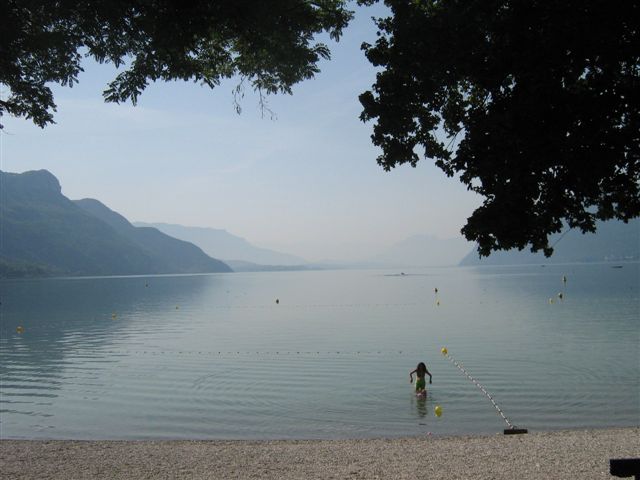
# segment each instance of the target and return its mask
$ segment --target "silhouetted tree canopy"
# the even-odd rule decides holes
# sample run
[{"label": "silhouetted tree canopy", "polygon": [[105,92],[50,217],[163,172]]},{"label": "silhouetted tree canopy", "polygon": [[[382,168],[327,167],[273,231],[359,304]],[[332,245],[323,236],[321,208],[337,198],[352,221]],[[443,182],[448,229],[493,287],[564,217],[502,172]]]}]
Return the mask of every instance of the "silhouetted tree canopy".
[{"label": "silhouetted tree canopy", "polygon": [[9,87],[8,97],[0,99],[0,116],[5,113],[28,118],[41,127],[53,123],[54,99],[48,83],[73,86],[82,70],[81,61],[84,56],[126,67],[108,86],[104,93],[105,100],[111,102],[135,101],[150,81],[192,80],[214,88],[222,79],[238,76],[262,95],[280,92],[290,94],[292,85],[317,73],[319,60],[331,56],[327,45],[314,42],[314,35],[325,31],[337,40],[353,13],[346,9],[344,0],[208,0],[138,0],[88,1],[66,0],[5,0],[0,5],[0,83]]},{"label": "silhouetted tree canopy", "polygon": [[392,15],[376,20],[380,35],[375,45],[362,44],[369,62],[381,69],[371,90],[361,95],[363,121],[375,120],[372,142],[383,149],[377,161],[386,171],[405,162],[415,166],[422,152],[449,176],[458,175],[467,187],[485,197],[482,205],[473,213],[462,230],[467,239],[478,242],[480,255],[488,255],[492,250],[530,247],[551,254],[548,235],[561,230],[564,222],[583,231],[595,231],[595,220],[617,218],[625,221],[640,214],[639,110],[640,80],[640,3],[634,1],[570,0],[386,0]]}]

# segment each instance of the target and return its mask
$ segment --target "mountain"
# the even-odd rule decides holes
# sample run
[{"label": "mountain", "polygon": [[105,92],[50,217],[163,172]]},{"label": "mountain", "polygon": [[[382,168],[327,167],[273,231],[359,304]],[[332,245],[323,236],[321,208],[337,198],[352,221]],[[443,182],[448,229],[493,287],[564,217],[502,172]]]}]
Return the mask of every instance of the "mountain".
[{"label": "mountain", "polygon": [[415,235],[393,245],[381,253],[371,259],[371,263],[387,266],[401,267],[420,266],[446,266],[457,265],[469,250],[471,243],[460,237],[448,239],[440,239],[432,236],[424,235]]},{"label": "mountain", "polygon": [[569,263],[615,261],[635,261],[640,260],[640,219],[634,219],[626,223],[618,221],[597,222],[597,231],[593,233],[582,234],[579,230],[574,229],[550,237],[550,246],[555,244],[553,256],[547,258],[541,253],[533,253],[527,250],[520,251],[516,250],[494,252],[488,257],[480,259],[475,248],[464,257],[460,264],[464,266],[473,265],[543,264],[556,263]]},{"label": "mountain", "polygon": [[[109,275],[171,273],[195,273],[231,271],[227,265],[206,255],[196,247],[174,239],[158,237],[161,233],[144,232],[140,235],[125,233],[127,220],[95,201],[82,201],[87,210],[61,194],[61,187],[56,177],[46,170],[39,170],[19,174],[0,171],[0,276],[41,275]],[[110,223],[104,220],[108,212],[112,214]],[[103,218],[95,213],[101,209]]]},{"label": "mountain", "polygon": [[148,227],[135,227],[119,214],[113,211],[97,200],[93,199],[82,199],[73,202],[81,208],[112,227],[124,237],[143,247],[150,253],[158,258],[162,258],[164,262],[164,267],[167,271],[174,272],[200,273],[204,267],[207,271],[224,272],[232,271],[228,265],[219,260],[209,257],[198,247],[191,243],[171,237],[154,228]]},{"label": "mountain", "polygon": [[269,265],[259,264],[238,260],[225,260],[226,263],[232,268],[234,272],[267,272],[290,271],[297,271],[318,270],[323,268],[319,266],[305,265]]},{"label": "mountain", "polygon": [[300,257],[254,246],[243,238],[233,235],[224,230],[199,227],[189,227],[175,224],[134,222],[134,226],[145,227],[153,227],[173,237],[193,243],[201,248],[207,253],[227,261],[236,260],[262,265],[295,266],[303,265],[308,262]]}]

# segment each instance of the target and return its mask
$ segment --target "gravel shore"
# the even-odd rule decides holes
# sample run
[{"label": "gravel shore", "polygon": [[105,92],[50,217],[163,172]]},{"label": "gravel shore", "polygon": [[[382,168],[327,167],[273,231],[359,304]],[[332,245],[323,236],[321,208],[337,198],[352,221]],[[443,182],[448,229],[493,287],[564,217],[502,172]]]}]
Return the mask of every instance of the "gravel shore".
[{"label": "gravel shore", "polygon": [[413,438],[309,441],[79,441],[0,440],[0,477],[4,479],[308,479],[515,479],[612,479],[609,473],[609,458],[640,458],[640,427],[621,428],[530,433],[525,435],[508,435],[441,437],[426,436]]}]

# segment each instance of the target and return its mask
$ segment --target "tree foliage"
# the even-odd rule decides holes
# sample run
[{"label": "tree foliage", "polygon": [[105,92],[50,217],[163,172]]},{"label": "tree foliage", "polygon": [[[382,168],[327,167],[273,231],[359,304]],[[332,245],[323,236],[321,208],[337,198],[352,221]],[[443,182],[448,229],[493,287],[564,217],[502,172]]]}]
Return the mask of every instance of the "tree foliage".
[{"label": "tree foliage", "polygon": [[99,62],[109,62],[123,69],[104,91],[105,100],[111,102],[136,101],[150,81],[191,80],[214,88],[222,79],[238,76],[262,94],[291,93],[292,85],[317,73],[319,60],[330,56],[328,46],[314,41],[315,34],[326,32],[337,40],[353,14],[345,8],[345,0],[208,0],[137,0],[89,1],[55,0],[3,0],[0,14],[0,83],[9,87],[9,96],[0,99],[0,117],[5,113],[28,118],[41,128],[52,122],[56,106],[49,84],[54,83],[71,86],[77,82],[83,56],[92,57]]},{"label": "tree foliage", "polygon": [[480,255],[487,255],[493,250],[530,247],[532,251],[543,250],[547,256],[553,252],[547,235],[561,231],[564,223],[584,231],[595,231],[595,221],[616,218],[626,221],[640,214],[640,100],[640,3],[631,1],[565,0],[561,2],[534,0],[386,0],[392,15],[376,20],[380,35],[375,45],[362,44],[368,60],[381,69],[371,90],[360,95],[363,121],[375,120],[372,142],[383,149],[377,161],[386,170],[405,163],[417,165],[420,150],[449,176],[457,175],[467,187],[484,197],[483,203],[471,216],[462,230],[467,239],[478,242]]}]

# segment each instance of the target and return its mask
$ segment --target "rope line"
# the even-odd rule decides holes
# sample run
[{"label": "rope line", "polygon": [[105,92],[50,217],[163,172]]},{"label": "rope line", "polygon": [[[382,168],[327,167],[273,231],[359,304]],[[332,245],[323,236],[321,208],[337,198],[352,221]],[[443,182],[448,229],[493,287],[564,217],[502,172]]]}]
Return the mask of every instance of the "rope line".
[{"label": "rope line", "polygon": [[[294,355],[305,356],[329,355],[333,356],[337,355],[344,356],[368,355],[372,356],[377,355],[412,355],[419,356],[422,352],[416,351],[394,350],[379,350],[355,351],[333,350],[303,351],[283,350],[275,351],[245,350],[235,351],[223,350],[219,351],[193,350],[141,350],[119,349],[100,350],[92,349],[72,349],[65,352],[70,355],[93,356],[99,356],[107,354],[114,355],[173,355],[194,356],[198,355],[217,356],[289,356]],[[15,354],[20,355],[21,351],[16,351]],[[0,352],[5,353],[2,348]]]},{"label": "rope line", "polygon": [[506,423],[511,430],[517,428],[510,422],[501,409],[494,400],[492,396],[488,393],[484,386],[481,384],[466,371],[463,366],[459,364],[456,360],[447,353],[442,354],[449,359],[466,377],[482,391],[489,400]]},{"label": "rope line", "polygon": [[551,246],[551,248],[555,248],[555,247],[557,244],[559,242],[564,238],[566,234],[570,232],[573,229],[569,228],[562,234],[561,235]]}]

